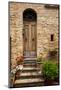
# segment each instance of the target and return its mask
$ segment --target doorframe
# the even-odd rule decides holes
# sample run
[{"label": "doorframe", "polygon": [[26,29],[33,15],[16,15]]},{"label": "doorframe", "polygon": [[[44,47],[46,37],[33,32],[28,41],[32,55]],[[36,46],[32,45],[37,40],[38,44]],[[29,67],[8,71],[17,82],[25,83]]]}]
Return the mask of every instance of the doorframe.
[{"label": "doorframe", "polygon": [[[27,9],[26,8],[23,12],[24,15],[24,11],[27,11],[25,10],[30,9],[33,11],[34,11],[34,12],[36,15],[36,20],[31,22],[35,22],[36,24],[36,53],[35,57],[37,58],[37,14],[35,10],[31,8],[27,8]],[[23,25],[22,36],[24,37],[24,31],[23,33],[24,27],[24,22],[25,22],[23,17]],[[24,38],[23,39],[23,57],[24,55]],[[30,22],[30,21],[29,20],[29,22]]]}]

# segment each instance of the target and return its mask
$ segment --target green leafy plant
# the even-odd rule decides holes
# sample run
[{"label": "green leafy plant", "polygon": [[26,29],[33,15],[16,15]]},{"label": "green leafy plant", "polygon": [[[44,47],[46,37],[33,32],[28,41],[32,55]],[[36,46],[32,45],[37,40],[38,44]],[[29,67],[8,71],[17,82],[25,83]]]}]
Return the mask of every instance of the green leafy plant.
[{"label": "green leafy plant", "polygon": [[45,80],[56,80],[54,79],[58,78],[58,65],[56,64],[53,63],[55,62],[48,61],[44,63],[43,62],[42,73],[42,74]]}]

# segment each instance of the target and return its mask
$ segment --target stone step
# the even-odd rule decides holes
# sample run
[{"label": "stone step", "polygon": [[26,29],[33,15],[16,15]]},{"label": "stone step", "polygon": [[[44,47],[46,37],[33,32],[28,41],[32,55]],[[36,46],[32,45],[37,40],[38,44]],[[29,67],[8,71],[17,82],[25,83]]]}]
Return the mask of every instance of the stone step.
[{"label": "stone step", "polygon": [[27,62],[29,63],[23,63],[24,67],[25,65],[32,66],[34,66],[32,65],[37,66],[37,63],[31,63]]},{"label": "stone step", "polygon": [[23,62],[23,65],[36,65],[36,63],[28,62]]},{"label": "stone step", "polygon": [[38,63],[35,61],[24,61],[23,64],[35,65]]},{"label": "stone step", "polygon": [[31,78],[33,79],[29,78],[31,79],[23,79],[15,80],[15,84],[17,84],[21,83],[19,84],[23,83],[27,83],[38,82],[43,82],[45,80],[38,78]]},{"label": "stone step", "polygon": [[37,63],[37,61],[33,60],[26,60],[22,63]]},{"label": "stone step", "polygon": [[35,61],[24,61],[23,64],[26,63],[32,63],[30,64],[34,63],[38,63]]},{"label": "stone step", "polygon": [[16,77],[16,80],[21,79],[28,79],[37,78],[41,78],[43,76],[39,75],[30,75],[26,76],[22,76]]},{"label": "stone step", "polygon": [[40,68],[30,67],[24,67],[23,70],[40,70]]},{"label": "stone step", "polygon": [[26,68],[28,69],[23,69],[22,72],[37,72],[41,69],[36,68],[32,69],[30,69]]},{"label": "stone step", "polygon": [[23,61],[28,60],[37,60],[37,58],[32,57],[30,58],[28,57],[23,59],[25,60]]},{"label": "stone step", "polygon": [[21,79],[15,80],[14,88],[15,87],[20,87],[23,86],[21,87],[28,86],[26,87],[31,86],[42,86],[44,81],[42,78],[34,78],[30,79]]},{"label": "stone step", "polygon": [[39,82],[27,83],[18,84],[14,84],[13,87],[15,88],[28,87],[33,87],[44,86],[44,81],[42,82],[43,81]]},{"label": "stone step", "polygon": [[23,63],[24,68],[25,66],[36,67],[38,65],[35,63]]},{"label": "stone step", "polygon": [[29,72],[25,73],[27,72],[23,73],[24,72],[20,73],[19,77],[16,77],[16,79],[19,79],[22,78],[20,79],[24,78],[22,79],[29,78],[41,78],[42,76],[43,75],[39,72]]},{"label": "stone step", "polygon": [[34,72],[30,73],[32,72],[22,73],[24,72],[20,73],[20,76],[28,76],[32,75],[33,77],[33,75],[38,76],[36,75],[41,75],[41,74],[40,70],[39,72]]}]

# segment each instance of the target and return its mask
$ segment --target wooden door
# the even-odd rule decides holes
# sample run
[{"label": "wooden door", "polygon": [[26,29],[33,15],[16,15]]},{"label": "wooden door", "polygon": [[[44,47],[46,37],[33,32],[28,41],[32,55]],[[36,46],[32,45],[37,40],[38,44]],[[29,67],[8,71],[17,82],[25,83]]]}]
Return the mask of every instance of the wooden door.
[{"label": "wooden door", "polygon": [[23,42],[24,48],[24,56],[27,57],[36,57],[36,23],[34,22],[24,22],[24,28],[23,33],[24,33],[23,37],[24,43]]}]

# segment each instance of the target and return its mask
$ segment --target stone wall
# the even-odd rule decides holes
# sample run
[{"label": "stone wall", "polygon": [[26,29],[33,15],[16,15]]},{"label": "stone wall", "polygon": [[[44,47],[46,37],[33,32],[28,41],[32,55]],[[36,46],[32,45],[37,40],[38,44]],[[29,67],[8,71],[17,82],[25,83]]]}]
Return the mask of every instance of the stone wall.
[{"label": "stone wall", "polygon": [[[9,17],[10,21],[10,28],[11,44],[11,58],[12,66],[14,67],[16,64],[16,58],[21,55],[23,55],[23,11],[28,8],[34,9],[36,11],[37,15],[37,57],[41,56],[42,57],[44,58],[48,56],[48,52],[51,50],[56,49],[54,48],[58,48],[58,31],[59,33],[58,28],[58,8],[52,9],[54,8],[45,8],[44,5],[40,4],[24,3],[15,3],[11,2],[9,3],[10,19]],[[53,42],[50,40],[51,34],[54,34],[54,40]]]}]

